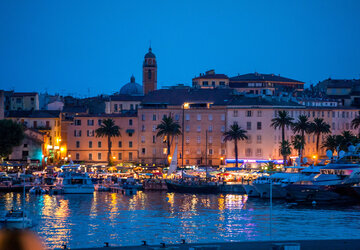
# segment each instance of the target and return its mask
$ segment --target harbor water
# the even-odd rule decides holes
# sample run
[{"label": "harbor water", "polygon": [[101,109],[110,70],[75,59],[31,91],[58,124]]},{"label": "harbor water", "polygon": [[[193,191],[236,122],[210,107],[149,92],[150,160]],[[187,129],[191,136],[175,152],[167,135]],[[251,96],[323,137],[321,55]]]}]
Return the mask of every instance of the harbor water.
[{"label": "harbor water", "polygon": [[[98,193],[92,194],[46,195],[34,195],[26,194],[26,211],[33,220],[35,224],[32,230],[38,233],[48,248],[59,248],[65,244],[71,248],[102,247],[106,241],[112,246],[140,245],[144,239],[148,244],[177,243],[184,239],[188,242],[210,243],[217,242],[267,240],[271,239],[276,240],[303,239],[360,239],[360,206],[332,207],[288,207],[284,201],[274,201],[270,223],[270,216],[269,201],[255,198],[249,198],[245,195],[221,194],[215,195],[185,194],[161,192],[139,192],[135,195],[128,196],[117,193]],[[22,207],[22,193],[0,193],[0,211]],[[270,227],[272,231],[270,236]]]}]

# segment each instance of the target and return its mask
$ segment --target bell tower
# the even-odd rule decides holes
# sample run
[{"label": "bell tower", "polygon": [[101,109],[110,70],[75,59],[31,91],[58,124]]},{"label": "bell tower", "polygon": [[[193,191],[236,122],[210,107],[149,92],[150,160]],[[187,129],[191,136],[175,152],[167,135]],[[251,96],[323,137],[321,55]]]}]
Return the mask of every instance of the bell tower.
[{"label": "bell tower", "polygon": [[157,89],[157,65],[156,58],[152,51],[151,47],[150,46],[148,53],[145,55],[143,65],[143,89],[144,95],[148,94],[148,93]]}]

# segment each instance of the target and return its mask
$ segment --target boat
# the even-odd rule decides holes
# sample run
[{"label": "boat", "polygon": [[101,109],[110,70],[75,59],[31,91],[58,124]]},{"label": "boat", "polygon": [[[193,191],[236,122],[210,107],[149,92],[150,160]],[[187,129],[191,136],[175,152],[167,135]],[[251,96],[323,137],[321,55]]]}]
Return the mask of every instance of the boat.
[{"label": "boat", "polygon": [[360,183],[360,143],[357,147],[344,154],[344,156],[332,163],[331,163],[320,169],[320,173],[311,181],[301,181],[288,185],[285,187],[288,193],[287,200],[291,202],[306,203],[329,203],[360,202],[360,194],[357,189],[357,188]]},{"label": "boat", "polygon": [[94,191],[94,184],[93,184],[91,179],[88,175],[87,173],[83,173],[78,171],[80,165],[65,165],[60,168],[63,170],[56,179],[57,181],[53,190],[59,189],[63,191],[58,193],[69,194],[92,194]]},{"label": "boat", "polygon": [[191,180],[191,181],[182,180],[180,179],[179,181],[175,180],[166,180],[167,187],[169,191],[179,192],[188,193],[219,193],[220,191],[219,187],[216,182],[207,182],[195,181]]},{"label": "boat", "polygon": [[6,228],[11,229],[24,229],[32,227],[32,221],[27,215],[24,211],[18,210],[20,211],[14,211],[13,209],[9,211],[8,211],[4,217],[0,219],[0,223]]},{"label": "boat", "polygon": [[33,187],[29,190],[30,195],[31,194],[35,194],[38,195],[42,194],[46,194],[47,192],[46,190],[39,186],[35,186]]},{"label": "boat", "polygon": [[249,197],[259,197],[260,195],[258,191],[257,191],[253,185],[249,184],[243,184],[243,187],[246,193]]}]

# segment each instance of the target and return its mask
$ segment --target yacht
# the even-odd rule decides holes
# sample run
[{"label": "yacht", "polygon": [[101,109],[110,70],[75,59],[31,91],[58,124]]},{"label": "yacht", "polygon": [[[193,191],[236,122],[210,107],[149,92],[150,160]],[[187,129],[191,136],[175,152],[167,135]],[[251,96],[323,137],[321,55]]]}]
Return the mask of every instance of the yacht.
[{"label": "yacht", "polygon": [[59,193],[68,194],[92,194],[94,191],[94,184],[93,184],[91,179],[88,175],[87,173],[83,173],[78,171],[80,165],[65,165],[61,167],[62,171],[58,176],[56,180],[55,189],[59,189],[62,191]]},{"label": "yacht", "polygon": [[323,202],[339,202],[341,203],[349,201],[358,201],[360,197],[360,194],[357,189],[360,182],[360,144],[356,148],[347,153],[341,158],[332,163],[330,163],[321,169],[319,174],[311,181],[300,181],[292,184],[285,187],[289,195],[288,200],[302,203]]},{"label": "yacht", "polygon": [[0,223],[6,228],[11,229],[24,229],[32,227],[32,221],[27,215],[24,211],[18,210],[20,211],[14,211],[13,209],[9,211],[8,211],[4,217],[0,219]]}]

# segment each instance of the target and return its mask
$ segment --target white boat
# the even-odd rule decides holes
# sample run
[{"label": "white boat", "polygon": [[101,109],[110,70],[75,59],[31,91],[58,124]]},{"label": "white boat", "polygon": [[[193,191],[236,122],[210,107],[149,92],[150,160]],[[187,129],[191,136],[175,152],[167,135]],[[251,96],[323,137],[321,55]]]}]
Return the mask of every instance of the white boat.
[{"label": "white boat", "polygon": [[60,167],[63,171],[64,172],[60,173],[56,180],[55,189],[61,189],[63,194],[92,194],[94,191],[94,183],[93,185],[91,178],[87,175],[89,174],[85,173],[78,172],[79,165],[68,165]]},{"label": "white boat", "polygon": [[24,229],[32,227],[32,221],[27,215],[24,211],[19,211],[9,210],[4,217],[0,219],[0,223],[6,228],[11,229]]},{"label": "white boat", "polygon": [[42,194],[46,194],[47,192],[46,190],[39,186],[35,186],[33,187],[29,190],[30,195],[31,194],[40,194],[38,195]]}]

